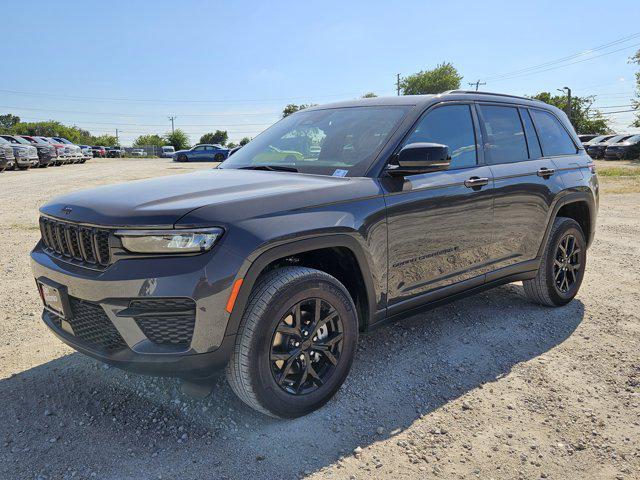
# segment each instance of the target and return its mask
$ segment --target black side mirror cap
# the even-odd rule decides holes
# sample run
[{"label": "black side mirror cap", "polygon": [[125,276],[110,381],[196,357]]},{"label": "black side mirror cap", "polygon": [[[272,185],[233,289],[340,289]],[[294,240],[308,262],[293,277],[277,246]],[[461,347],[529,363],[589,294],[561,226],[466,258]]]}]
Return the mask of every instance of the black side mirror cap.
[{"label": "black side mirror cap", "polygon": [[412,175],[446,170],[450,167],[451,158],[448,146],[434,143],[425,143],[421,142],[408,144],[403,147],[397,155],[397,167],[390,166],[387,170],[387,173],[393,176],[399,176]]}]

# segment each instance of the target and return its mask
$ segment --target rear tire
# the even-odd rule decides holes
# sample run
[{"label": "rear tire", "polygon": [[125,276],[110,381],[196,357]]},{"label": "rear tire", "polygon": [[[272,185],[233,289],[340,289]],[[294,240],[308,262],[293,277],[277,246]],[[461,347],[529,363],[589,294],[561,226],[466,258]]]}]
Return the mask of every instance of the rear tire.
[{"label": "rear tire", "polygon": [[554,222],[541,260],[541,264],[535,278],[522,282],[526,296],[533,302],[547,306],[555,307],[567,304],[577,295],[583,279],[586,262],[586,243],[583,231],[578,223],[574,219],[563,217],[557,217]]},{"label": "rear tire", "polygon": [[178,161],[181,162],[187,162],[188,160],[187,156],[185,155],[182,155],[178,156]]},{"label": "rear tire", "polygon": [[282,418],[296,418],[307,414],[321,407],[334,395],[348,375],[355,352],[358,335],[358,323],[354,303],[345,287],[336,279],[324,272],[304,267],[285,267],[267,273],[257,283],[252,292],[242,318],[233,351],[226,373],[229,384],[238,397],[250,407],[267,415]]},{"label": "rear tire", "polygon": [[225,160],[224,155],[220,153],[219,153],[214,156],[214,161],[217,162],[221,162]]}]

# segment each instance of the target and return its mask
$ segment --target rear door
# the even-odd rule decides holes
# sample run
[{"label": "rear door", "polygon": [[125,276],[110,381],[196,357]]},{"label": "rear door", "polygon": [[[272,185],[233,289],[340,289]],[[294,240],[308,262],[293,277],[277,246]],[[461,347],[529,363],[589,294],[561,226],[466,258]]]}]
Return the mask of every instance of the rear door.
[{"label": "rear door", "polygon": [[443,171],[384,179],[382,184],[386,191],[385,200],[387,205],[389,274],[388,283],[388,305],[392,314],[395,306],[400,309],[432,299],[431,291],[463,282],[466,287],[482,284],[489,260],[486,250],[491,240],[492,210],[492,181],[490,169],[482,163],[475,110],[472,104],[452,102],[438,105],[425,113],[402,144],[429,142],[448,145],[452,157],[450,169]]},{"label": "rear door", "polygon": [[[551,157],[544,156],[533,122],[528,110],[512,104],[479,103],[478,108],[485,141],[484,147],[485,159],[491,170],[494,180],[494,218],[491,256],[495,259],[494,269],[499,270],[507,267],[526,268],[526,264],[518,265],[535,258],[544,235],[550,209],[556,195],[562,188],[562,182]],[[487,275],[487,281],[511,271],[495,271]]]}]

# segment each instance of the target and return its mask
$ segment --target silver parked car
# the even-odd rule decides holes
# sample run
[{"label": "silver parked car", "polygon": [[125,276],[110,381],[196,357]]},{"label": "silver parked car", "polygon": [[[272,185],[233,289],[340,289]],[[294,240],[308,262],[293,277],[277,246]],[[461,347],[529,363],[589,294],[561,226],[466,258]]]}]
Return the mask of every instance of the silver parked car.
[{"label": "silver parked car", "polygon": [[80,148],[83,156],[83,158],[80,163],[84,163],[88,160],[93,158],[93,151],[91,146],[87,145],[79,145]]},{"label": "silver parked car", "polygon": [[72,163],[78,163],[82,162],[83,158],[83,154],[81,148],[77,145],[66,139],[61,137],[50,137],[54,140],[59,142],[63,144],[69,148],[69,155]]},{"label": "silver parked car", "polygon": [[13,150],[10,143],[5,138],[0,137],[0,172],[13,169],[15,166],[15,156]]},{"label": "silver parked car", "polygon": [[14,153],[15,159],[15,169],[27,169],[30,167],[35,167],[39,165],[39,159],[36,147],[26,144],[21,141],[16,137],[11,135],[1,135],[1,137],[10,143]]}]

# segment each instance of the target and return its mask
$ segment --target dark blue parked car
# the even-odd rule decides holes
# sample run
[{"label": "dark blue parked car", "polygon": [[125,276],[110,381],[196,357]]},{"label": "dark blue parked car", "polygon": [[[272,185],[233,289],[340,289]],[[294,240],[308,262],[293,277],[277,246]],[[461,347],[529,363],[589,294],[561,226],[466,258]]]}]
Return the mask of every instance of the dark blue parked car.
[{"label": "dark blue parked car", "polygon": [[199,144],[188,150],[182,150],[178,151],[173,154],[173,161],[183,162],[192,161],[210,161],[221,162],[227,158],[229,153],[229,149],[217,144]]}]

